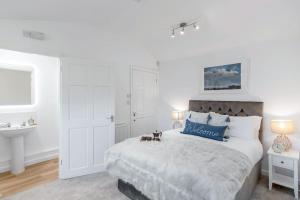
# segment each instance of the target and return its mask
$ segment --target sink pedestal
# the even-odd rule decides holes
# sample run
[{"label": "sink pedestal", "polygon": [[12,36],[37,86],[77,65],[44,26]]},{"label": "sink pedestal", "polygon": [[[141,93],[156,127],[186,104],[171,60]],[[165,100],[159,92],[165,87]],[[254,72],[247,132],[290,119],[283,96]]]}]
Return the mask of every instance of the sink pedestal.
[{"label": "sink pedestal", "polygon": [[23,172],[25,168],[24,159],[24,136],[22,135],[19,136],[11,138],[11,149],[12,153],[11,158],[11,173],[15,174],[15,175],[19,174]]},{"label": "sink pedestal", "polygon": [[24,167],[24,139],[25,135],[29,133],[35,129],[37,125],[32,125],[30,126],[20,126],[10,127],[0,128],[0,135],[1,135],[9,139],[10,139],[11,147],[11,164],[10,162],[11,173],[15,174],[15,175],[19,174],[23,172],[25,168]]}]

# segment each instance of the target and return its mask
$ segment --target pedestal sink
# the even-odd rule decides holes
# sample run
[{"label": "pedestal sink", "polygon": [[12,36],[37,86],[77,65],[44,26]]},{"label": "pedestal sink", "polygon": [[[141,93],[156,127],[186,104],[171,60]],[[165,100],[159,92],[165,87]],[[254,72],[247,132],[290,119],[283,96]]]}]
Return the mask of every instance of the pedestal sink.
[{"label": "pedestal sink", "polygon": [[11,160],[11,173],[16,174],[14,175],[19,174],[23,172],[25,168],[24,167],[24,136],[29,133],[35,128],[36,128],[36,124],[31,126],[16,126],[4,128],[0,128],[0,135],[10,139],[11,145],[11,153],[12,151]]}]

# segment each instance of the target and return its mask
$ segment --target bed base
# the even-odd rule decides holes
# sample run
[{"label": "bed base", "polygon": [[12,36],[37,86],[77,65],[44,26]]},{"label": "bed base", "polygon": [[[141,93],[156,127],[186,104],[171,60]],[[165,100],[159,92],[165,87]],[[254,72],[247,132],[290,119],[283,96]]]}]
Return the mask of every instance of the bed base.
[{"label": "bed base", "polygon": [[[249,200],[251,197],[256,186],[260,176],[261,176],[261,162],[260,160],[253,168],[250,174],[246,179],[244,183],[241,188],[237,194],[235,198],[235,200]],[[118,187],[119,191],[132,200],[151,200],[143,194],[138,190],[131,184],[126,182],[121,179],[118,179]]]},{"label": "bed base", "polygon": [[149,198],[144,195],[132,185],[129,183],[127,183],[121,179],[118,179],[118,187],[119,191],[129,198],[129,199],[134,200],[150,200]]}]

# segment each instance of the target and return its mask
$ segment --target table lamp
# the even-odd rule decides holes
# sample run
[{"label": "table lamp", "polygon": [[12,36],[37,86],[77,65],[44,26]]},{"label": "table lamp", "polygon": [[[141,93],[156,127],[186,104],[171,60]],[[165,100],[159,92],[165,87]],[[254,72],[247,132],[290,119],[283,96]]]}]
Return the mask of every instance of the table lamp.
[{"label": "table lamp", "polygon": [[272,146],[273,150],[277,153],[281,153],[290,149],[292,145],[291,142],[287,136],[287,134],[290,134],[294,132],[295,128],[294,122],[291,120],[272,120],[271,123],[271,131],[274,133],[279,134],[274,141],[273,145]]},{"label": "table lamp", "polygon": [[183,119],[183,111],[173,111],[172,114],[172,120],[174,121],[173,125],[173,129],[180,128],[182,127],[182,123],[181,122]]}]

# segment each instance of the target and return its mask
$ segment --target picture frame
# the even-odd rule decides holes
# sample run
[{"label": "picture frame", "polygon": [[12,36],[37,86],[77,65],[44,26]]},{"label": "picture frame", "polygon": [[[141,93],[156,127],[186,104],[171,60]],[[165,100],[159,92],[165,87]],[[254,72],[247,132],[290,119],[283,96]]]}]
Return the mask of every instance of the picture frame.
[{"label": "picture frame", "polygon": [[[201,74],[202,79],[201,88],[201,93],[208,94],[242,94],[248,92],[248,83],[250,64],[250,60],[245,58],[243,59],[233,59],[230,61],[221,61],[213,63],[210,63],[202,67]],[[211,78],[211,81],[208,81],[207,78]],[[210,77],[208,73],[212,73]],[[237,71],[236,68],[240,68]],[[225,76],[222,76],[222,72],[223,74]],[[228,78],[226,81],[226,76]]]}]

